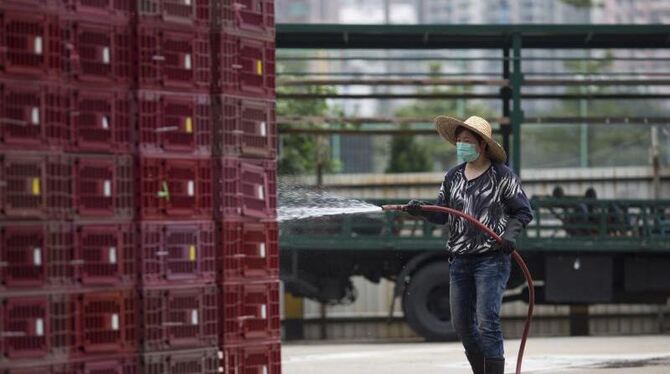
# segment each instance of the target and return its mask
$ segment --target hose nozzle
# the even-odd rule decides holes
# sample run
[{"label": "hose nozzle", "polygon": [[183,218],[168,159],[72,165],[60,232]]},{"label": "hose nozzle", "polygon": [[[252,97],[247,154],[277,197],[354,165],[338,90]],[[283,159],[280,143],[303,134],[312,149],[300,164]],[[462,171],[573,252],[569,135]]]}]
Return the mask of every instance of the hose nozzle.
[{"label": "hose nozzle", "polygon": [[406,211],[407,207],[406,205],[382,205],[381,207],[383,211]]}]

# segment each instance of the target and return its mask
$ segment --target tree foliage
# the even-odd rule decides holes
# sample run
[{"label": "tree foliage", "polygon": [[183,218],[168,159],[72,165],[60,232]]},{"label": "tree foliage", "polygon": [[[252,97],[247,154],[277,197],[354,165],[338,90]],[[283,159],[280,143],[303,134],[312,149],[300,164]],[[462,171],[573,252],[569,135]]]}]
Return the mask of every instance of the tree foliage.
[{"label": "tree foliage", "polygon": [[[280,152],[278,162],[278,173],[282,175],[291,174],[313,174],[320,168],[322,172],[332,172],[338,169],[339,163],[330,157],[330,147],[328,139],[325,135],[320,135],[300,133],[280,134]],[[333,110],[324,99],[297,100],[287,99],[279,99],[277,103],[277,116],[302,116],[306,117],[313,116],[324,116],[332,114]],[[299,91],[304,93],[319,94],[334,93],[334,88],[326,86],[311,86]],[[295,87],[281,87],[278,92],[285,93],[298,92]],[[315,128],[321,127],[318,125],[311,125]]]},{"label": "tree foliage", "polygon": [[[386,172],[415,172],[437,170],[442,170],[456,163],[456,157],[453,147],[447,144],[436,132],[435,135],[427,136],[397,135],[392,137],[390,148],[391,152],[389,166]],[[398,118],[420,117],[433,118],[439,115],[448,115],[456,117],[467,117],[471,115],[477,115],[483,117],[489,117],[493,114],[492,110],[484,105],[461,99],[442,99],[438,100],[428,100],[416,101],[398,109],[395,113]],[[461,93],[468,92],[468,88],[458,87],[442,88],[437,85],[427,89],[422,88],[417,91],[421,93]],[[430,65],[430,76],[437,79],[441,71],[441,66],[438,62]]]},{"label": "tree foliage", "polygon": [[562,2],[568,5],[572,6],[576,8],[591,8],[595,6],[596,4],[594,0],[559,0]]},{"label": "tree foliage", "polygon": [[[586,125],[585,139],[582,126],[577,122],[573,124],[549,125],[545,124],[531,125],[524,125],[522,136],[522,161],[525,167],[576,167],[581,165],[581,144],[584,139],[588,149],[586,160],[588,166],[611,166],[644,165],[648,162],[649,127],[632,124],[606,124]],[[563,100],[548,116],[595,117],[657,116],[662,114],[661,108],[653,102],[638,100],[582,100]],[[602,60],[584,61],[565,61],[564,66],[577,77],[592,78],[612,70],[613,66],[612,54],[608,52]],[[610,87],[585,85],[566,88],[566,94],[602,94],[619,92]],[[631,86],[626,88],[628,94],[635,90],[641,93],[645,89]]]}]

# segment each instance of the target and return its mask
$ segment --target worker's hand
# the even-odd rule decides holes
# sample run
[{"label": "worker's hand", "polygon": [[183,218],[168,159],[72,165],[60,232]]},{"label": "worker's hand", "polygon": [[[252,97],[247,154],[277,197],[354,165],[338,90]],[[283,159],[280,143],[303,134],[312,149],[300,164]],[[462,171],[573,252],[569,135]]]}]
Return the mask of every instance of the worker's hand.
[{"label": "worker's hand", "polygon": [[426,204],[427,203],[417,200],[410,200],[406,206],[406,212],[409,214],[413,216],[419,217],[423,215],[421,206]]},{"label": "worker's hand", "polygon": [[502,240],[500,243],[496,244],[495,249],[507,255],[511,254],[515,250],[516,246],[516,242],[508,239],[502,238]]}]

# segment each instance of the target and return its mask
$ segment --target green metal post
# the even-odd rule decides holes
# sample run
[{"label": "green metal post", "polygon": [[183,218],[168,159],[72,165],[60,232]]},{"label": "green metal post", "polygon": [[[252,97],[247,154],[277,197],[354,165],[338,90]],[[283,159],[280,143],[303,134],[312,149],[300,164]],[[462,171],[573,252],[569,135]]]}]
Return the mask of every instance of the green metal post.
[{"label": "green metal post", "polygon": [[[589,166],[589,133],[588,126],[585,122],[580,125],[580,167],[584,168]],[[588,103],[586,99],[579,99],[579,114],[581,118],[586,118],[588,115]],[[581,70],[584,77],[589,78],[589,73],[585,59],[581,65]],[[580,93],[585,95],[588,91],[588,87],[583,85],[580,88]],[[586,57],[589,57],[590,52],[586,52]]]},{"label": "green metal post", "polygon": [[[465,110],[465,102],[463,98],[461,98],[456,101],[457,106],[456,111],[458,119],[459,118],[465,118],[466,115]],[[465,72],[466,66],[466,65],[465,61],[461,61],[459,64],[459,68],[461,72]],[[464,87],[462,86],[458,86],[457,89],[457,93],[461,94],[464,93]]]},{"label": "green metal post", "polygon": [[[506,118],[510,118],[511,108],[510,109],[511,90],[509,86],[505,86],[500,89],[500,93],[502,98],[502,115]],[[508,159],[505,164],[509,165],[510,157],[510,136],[511,132],[510,123],[500,126],[502,135],[503,147],[508,155]],[[502,69],[503,79],[510,80],[510,49],[506,46],[503,50],[503,71]]]},{"label": "green metal post", "polygon": [[512,35],[512,47],[513,59],[511,79],[512,93],[512,111],[510,117],[512,132],[512,168],[520,177],[521,165],[521,127],[524,117],[521,105],[521,90],[523,82],[523,74],[521,68],[521,52],[522,42],[521,35],[517,33]]}]

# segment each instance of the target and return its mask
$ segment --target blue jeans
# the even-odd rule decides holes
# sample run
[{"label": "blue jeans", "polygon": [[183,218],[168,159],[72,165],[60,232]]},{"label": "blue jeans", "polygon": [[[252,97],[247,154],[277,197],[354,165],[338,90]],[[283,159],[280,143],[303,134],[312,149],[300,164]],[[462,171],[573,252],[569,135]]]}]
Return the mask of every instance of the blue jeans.
[{"label": "blue jeans", "polygon": [[510,255],[496,254],[491,256],[475,257],[455,257],[450,262],[450,307],[453,326],[467,352],[482,354],[487,358],[504,358],[503,338],[500,320],[500,313],[503,293],[510,275],[511,265]]}]

